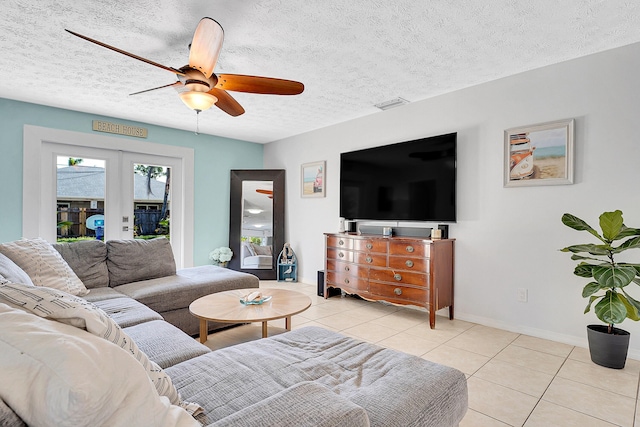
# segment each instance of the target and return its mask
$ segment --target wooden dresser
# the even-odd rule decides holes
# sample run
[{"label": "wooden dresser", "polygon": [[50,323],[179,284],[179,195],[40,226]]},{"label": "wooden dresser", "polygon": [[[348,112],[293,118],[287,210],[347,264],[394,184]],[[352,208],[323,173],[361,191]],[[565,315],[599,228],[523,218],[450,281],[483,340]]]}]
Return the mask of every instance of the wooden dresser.
[{"label": "wooden dresser", "polygon": [[422,238],[402,237],[385,237],[374,235],[359,235],[347,233],[333,234],[325,232],[325,273],[324,294],[326,299],[329,295],[328,288],[339,288],[350,294],[356,294],[367,300],[383,300],[393,304],[422,306],[428,309],[431,329],[435,328],[435,314],[437,310],[449,307],[449,318],[453,320],[454,310],[454,239],[431,240]]}]

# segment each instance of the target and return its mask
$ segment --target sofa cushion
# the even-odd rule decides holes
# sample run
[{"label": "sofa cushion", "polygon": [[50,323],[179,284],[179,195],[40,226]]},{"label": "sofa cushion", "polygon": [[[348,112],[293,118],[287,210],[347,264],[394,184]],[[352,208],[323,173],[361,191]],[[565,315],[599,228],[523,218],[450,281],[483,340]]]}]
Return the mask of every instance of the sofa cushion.
[{"label": "sofa cushion", "polygon": [[102,425],[163,426],[200,426],[183,408],[172,405],[166,397],[159,397],[139,364],[118,346],[73,326],[36,316],[23,310],[0,303],[0,365],[2,369],[2,380],[0,384],[0,396],[26,424],[36,426],[93,426]]},{"label": "sofa cushion", "polygon": [[[163,320],[162,316],[135,300],[125,296],[97,301],[92,303],[101,309],[122,328],[133,326],[145,322],[149,322],[155,320]],[[138,341],[134,337],[134,341],[139,345]]]},{"label": "sofa cushion", "polygon": [[113,287],[128,283],[174,275],[176,271],[175,261],[169,240],[165,238],[158,238],[149,240],[110,240],[106,242],[107,250],[107,265],[109,273],[109,285]]},{"label": "sofa cushion", "polygon": [[77,296],[81,296],[85,295],[89,292],[82,282],[58,252],[46,240],[39,238],[33,239],[23,239],[12,242],[0,244],[0,253],[4,254],[28,274],[32,281],[37,286],[43,286],[61,290]]},{"label": "sofa cushion", "polygon": [[5,284],[0,286],[0,301],[17,306],[39,316],[51,319],[80,328],[115,344],[128,352],[146,370],[148,377],[155,386],[159,395],[168,397],[172,404],[179,405],[193,413],[199,409],[198,405],[183,402],[170,377],[154,362],[150,360],[144,352],[140,351],[135,342],[103,311],[91,303],[83,299],[52,288],[30,286],[19,284]]},{"label": "sofa cushion", "polygon": [[291,427],[369,427],[368,415],[364,409],[341,397],[327,388],[319,384],[311,382],[302,382],[280,392],[213,423],[210,427],[243,427],[266,426]]},{"label": "sofa cushion", "polygon": [[34,285],[27,273],[25,272],[9,258],[4,255],[5,254],[0,253],[0,279],[3,278],[13,283],[22,283],[30,285]]},{"label": "sofa cushion", "polygon": [[248,288],[257,288],[259,284],[259,279],[253,275],[210,265],[178,270],[175,275],[117,286],[114,290],[133,298],[159,313],[188,307],[197,298],[217,292],[235,289]]},{"label": "sofa cushion", "polygon": [[83,296],[83,298],[90,302],[95,302],[115,298],[126,297],[125,295],[109,287],[100,287],[98,288],[93,288],[88,295]]},{"label": "sofa cushion", "polygon": [[83,283],[89,289],[109,286],[109,277],[106,260],[107,260],[107,249],[105,243],[99,240],[84,240],[71,243],[61,243],[53,244],[53,246],[62,256]]},{"label": "sofa cushion", "polygon": [[123,329],[136,343],[141,350],[152,360],[162,368],[165,368],[201,355],[210,352],[211,350],[186,334],[176,327],[162,320],[154,320]]},{"label": "sofa cushion", "polygon": [[[202,403],[209,420],[219,420],[271,396],[302,381],[313,381],[325,386],[342,397],[365,409],[372,425],[385,426],[456,426],[467,411],[467,387],[465,375],[458,370],[390,349],[383,348],[316,327],[305,327],[287,333],[214,351],[168,368],[167,372],[184,398]],[[269,363],[264,362],[268,354]],[[411,398],[406,398],[409,390]]]}]

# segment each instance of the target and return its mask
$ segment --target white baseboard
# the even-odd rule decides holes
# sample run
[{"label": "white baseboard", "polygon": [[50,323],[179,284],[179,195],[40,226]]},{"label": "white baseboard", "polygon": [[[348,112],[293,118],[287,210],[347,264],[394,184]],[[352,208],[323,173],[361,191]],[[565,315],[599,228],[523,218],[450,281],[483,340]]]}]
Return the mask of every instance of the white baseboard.
[{"label": "white baseboard", "polygon": [[[584,348],[588,348],[588,344],[585,330],[585,337],[579,337],[571,335],[561,334],[556,333],[541,329],[497,321],[494,319],[463,313],[456,311],[454,318],[486,326],[496,328],[544,339]],[[636,360],[640,360],[640,350],[633,350],[629,349],[628,358]],[[442,314],[448,316],[446,309]]]}]

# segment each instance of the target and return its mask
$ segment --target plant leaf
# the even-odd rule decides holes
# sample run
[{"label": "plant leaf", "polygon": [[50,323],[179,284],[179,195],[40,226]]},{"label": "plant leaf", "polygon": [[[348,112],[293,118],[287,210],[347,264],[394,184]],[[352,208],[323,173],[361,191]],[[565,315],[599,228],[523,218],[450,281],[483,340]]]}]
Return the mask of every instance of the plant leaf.
[{"label": "plant leaf", "polygon": [[625,241],[619,246],[617,248],[613,248],[612,251],[614,253],[619,253],[624,251],[628,249],[636,248],[640,248],[640,236]]},{"label": "plant leaf", "polygon": [[562,222],[567,226],[576,230],[581,231],[587,231],[596,237],[600,240],[604,242],[603,237],[594,229],[581,219],[571,214],[565,213],[562,217]]},{"label": "plant leaf", "polygon": [[597,266],[591,264],[585,263],[580,263],[575,267],[574,274],[580,277],[590,278],[593,277],[593,268]]},{"label": "plant leaf", "polygon": [[617,296],[619,300],[623,303],[626,309],[627,313],[626,317],[632,320],[636,321],[640,320],[640,316],[639,316],[637,307],[636,307],[632,304],[631,303],[626,296],[626,294],[624,295],[618,293]]},{"label": "plant leaf", "polygon": [[604,260],[598,258],[590,257],[574,254],[572,254],[571,259],[574,260],[593,260],[601,262]]},{"label": "plant leaf", "polygon": [[599,265],[598,266],[594,266],[592,271],[594,279],[603,287],[610,288],[620,288],[628,285],[636,277],[636,269],[633,267],[625,266]]},{"label": "plant leaf", "polygon": [[589,300],[589,302],[584,311],[584,314],[588,313],[590,311],[592,303],[599,297],[592,295]]},{"label": "plant leaf", "polygon": [[602,288],[599,283],[595,282],[591,282],[588,284],[583,288],[582,295],[585,298],[590,296],[594,294]]},{"label": "plant leaf", "polygon": [[592,255],[596,255],[607,256],[609,252],[610,246],[608,245],[583,244],[582,244],[574,245],[566,247],[560,250],[563,252],[570,252],[575,253],[586,252]]},{"label": "plant leaf", "polygon": [[623,219],[621,210],[617,210],[612,212],[605,212],[601,214],[599,218],[600,226],[603,232],[603,236],[607,241],[611,242],[617,237],[621,230],[623,225]]},{"label": "plant leaf", "polygon": [[[621,290],[624,295],[626,298],[627,302],[631,305],[638,311],[640,317],[640,302],[633,298],[622,288]],[[640,319],[633,319],[636,320],[640,320]]]},{"label": "plant leaf", "polygon": [[595,305],[595,315],[603,322],[609,324],[617,324],[622,322],[627,316],[627,310],[625,306],[615,293],[611,291],[607,291],[606,295]]},{"label": "plant leaf", "polygon": [[619,233],[615,238],[614,240],[618,240],[622,239],[626,237],[635,236],[640,236],[640,229],[632,228],[627,227],[623,224],[621,229]]}]

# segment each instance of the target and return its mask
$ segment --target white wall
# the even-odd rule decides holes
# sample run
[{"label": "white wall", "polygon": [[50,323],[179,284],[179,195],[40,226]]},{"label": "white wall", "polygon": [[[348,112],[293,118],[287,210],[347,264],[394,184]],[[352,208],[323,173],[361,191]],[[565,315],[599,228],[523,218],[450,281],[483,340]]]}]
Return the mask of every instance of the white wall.
[{"label": "white wall", "polygon": [[[574,263],[567,254],[557,251],[566,245],[591,242],[586,231],[580,234],[562,225],[560,218],[564,212],[570,212],[595,225],[601,211],[620,209],[624,212],[627,226],[640,227],[640,134],[635,126],[640,120],[640,85],[637,72],[640,67],[640,43],[491,82],[268,144],[264,151],[265,167],[287,169],[286,235],[299,259],[299,280],[315,284],[317,271],[323,269],[324,232],[337,232],[339,211],[339,153],[347,151],[458,131],[457,199],[458,223],[450,225],[450,236],[456,238],[456,269],[455,298],[457,318],[586,347],[585,325],[599,322],[592,313],[582,315],[587,300],[580,296],[586,282],[572,274]],[[508,128],[569,118],[576,118],[575,163],[574,185],[503,188],[503,131]],[[326,159],[326,198],[300,198],[300,164]],[[632,332],[630,357],[640,358],[640,324],[627,320],[621,327]],[[528,288],[528,303],[517,302],[517,288]],[[635,296],[640,300],[640,290],[633,289]],[[640,260],[640,249],[634,258]]]}]

